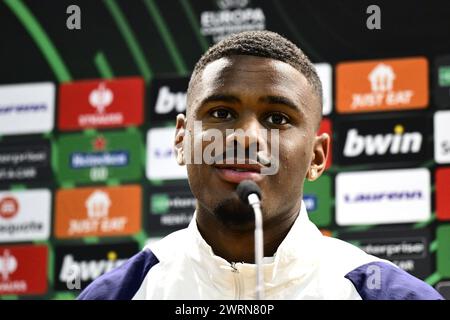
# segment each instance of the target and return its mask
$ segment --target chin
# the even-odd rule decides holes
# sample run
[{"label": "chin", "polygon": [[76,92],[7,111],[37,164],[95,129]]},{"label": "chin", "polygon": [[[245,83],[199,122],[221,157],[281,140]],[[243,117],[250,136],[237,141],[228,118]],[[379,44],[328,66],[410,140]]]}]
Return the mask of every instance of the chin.
[{"label": "chin", "polygon": [[229,228],[237,231],[242,230],[246,230],[254,227],[254,216],[253,209],[248,205],[243,203],[237,198],[227,199],[222,201],[213,209],[213,213],[218,219],[222,223]]}]

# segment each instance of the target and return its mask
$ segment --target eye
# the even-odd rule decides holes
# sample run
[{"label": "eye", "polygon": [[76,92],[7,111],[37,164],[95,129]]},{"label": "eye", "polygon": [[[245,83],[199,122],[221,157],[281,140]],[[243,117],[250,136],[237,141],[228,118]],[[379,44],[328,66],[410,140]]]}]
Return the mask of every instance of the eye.
[{"label": "eye", "polygon": [[268,121],[268,122],[274,125],[283,125],[288,123],[288,118],[284,115],[280,113],[274,113],[270,115],[265,119]]},{"label": "eye", "polygon": [[222,119],[231,119],[232,117],[231,112],[225,109],[216,109],[211,112],[211,116],[215,118]]}]

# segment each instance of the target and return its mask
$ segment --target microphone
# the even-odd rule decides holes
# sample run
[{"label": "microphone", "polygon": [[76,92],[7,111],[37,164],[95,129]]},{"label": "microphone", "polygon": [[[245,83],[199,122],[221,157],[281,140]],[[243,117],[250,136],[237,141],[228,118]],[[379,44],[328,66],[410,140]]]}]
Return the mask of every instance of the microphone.
[{"label": "microphone", "polygon": [[263,249],[263,225],[261,207],[260,203],[261,195],[261,191],[258,185],[254,181],[248,180],[244,180],[238,184],[236,191],[241,201],[246,204],[250,205],[253,209],[255,217],[254,246],[256,270],[257,268],[256,277],[256,299],[260,300],[264,299],[264,282],[263,265],[262,261],[264,256]]}]

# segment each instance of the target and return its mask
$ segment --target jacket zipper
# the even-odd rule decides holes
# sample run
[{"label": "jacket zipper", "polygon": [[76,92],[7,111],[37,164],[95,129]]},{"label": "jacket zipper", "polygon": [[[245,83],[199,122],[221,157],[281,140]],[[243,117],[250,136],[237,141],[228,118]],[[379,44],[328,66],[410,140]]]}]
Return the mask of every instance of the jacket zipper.
[{"label": "jacket zipper", "polygon": [[233,274],[234,281],[235,287],[235,298],[236,300],[240,300],[241,298],[241,283],[240,278],[239,271],[236,266],[236,263],[232,261],[231,266],[232,270],[231,271]]}]

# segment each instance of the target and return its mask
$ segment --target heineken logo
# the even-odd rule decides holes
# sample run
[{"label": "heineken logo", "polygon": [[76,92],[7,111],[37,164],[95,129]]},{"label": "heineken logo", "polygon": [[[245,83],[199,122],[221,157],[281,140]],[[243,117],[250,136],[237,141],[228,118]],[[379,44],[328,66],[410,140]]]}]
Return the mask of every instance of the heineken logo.
[{"label": "heineken logo", "polygon": [[93,137],[85,134],[63,135],[59,140],[59,145],[60,155],[58,159],[59,163],[57,175],[60,181],[77,182],[85,183],[90,182],[104,181],[108,179],[117,179],[125,181],[135,180],[141,178],[142,156],[142,139],[139,132],[128,132],[119,131],[104,133]]}]

